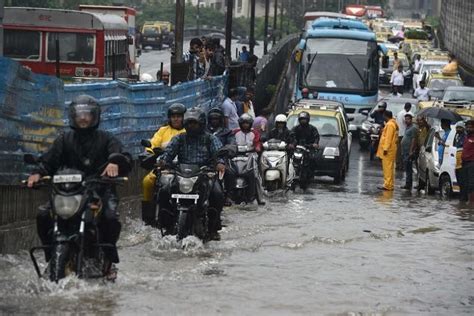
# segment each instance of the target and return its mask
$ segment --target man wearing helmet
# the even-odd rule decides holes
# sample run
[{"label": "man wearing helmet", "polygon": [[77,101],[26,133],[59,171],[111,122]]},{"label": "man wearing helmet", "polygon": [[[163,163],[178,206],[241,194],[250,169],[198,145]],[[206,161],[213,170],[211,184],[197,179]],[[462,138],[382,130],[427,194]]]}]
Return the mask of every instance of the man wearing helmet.
[{"label": "man wearing helmet", "polygon": [[[39,166],[28,179],[28,187],[32,187],[39,181],[42,176],[53,175],[61,168],[77,169],[83,172],[86,177],[100,174],[101,176],[114,177],[127,174],[130,170],[130,164],[122,166],[108,162],[109,156],[116,153],[124,154],[121,142],[109,132],[98,130],[100,119],[100,108],[97,102],[92,96],[82,95],[75,98],[69,106],[69,123],[72,130],[63,133],[55,140],[50,150],[39,158]],[[99,223],[101,242],[115,245],[120,235],[121,225],[117,208],[118,202],[115,187],[111,186],[105,188],[100,192],[103,205],[103,216]],[[40,208],[37,218],[37,228],[39,237],[43,244],[51,244],[51,236],[49,232],[53,229],[53,220],[50,214],[50,204]],[[113,264],[119,262],[118,254],[116,249],[104,248],[104,252],[109,262],[108,273],[114,273]],[[51,254],[45,249],[46,260],[49,261]]]},{"label": "man wearing helmet", "polygon": [[214,108],[209,111],[208,116],[208,120],[207,131],[212,134],[219,138],[223,146],[231,144],[235,144],[235,138],[231,130],[224,126],[224,116],[222,110],[219,108]]},{"label": "man wearing helmet", "polygon": [[288,144],[292,144],[293,142],[291,132],[287,127],[287,118],[284,114],[280,114],[275,117],[275,124],[274,128],[270,131],[269,135],[269,139],[277,139],[285,142]]},{"label": "man wearing helmet", "polygon": [[[147,151],[153,154],[155,147],[164,150],[173,137],[186,131],[183,127],[183,119],[186,108],[183,104],[175,103],[170,106],[167,113],[168,119],[167,124],[159,128],[150,141],[152,145],[152,148],[147,148]],[[145,176],[143,180],[142,220],[148,225],[153,224],[155,217],[155,210],[156,206],[153,200],[154,189],[155,187],[156,178],[155,173],[151,172]]]},{"label": "man wearing helmet", "polygon": [[[206,115],[201,109],[196,107],[187,111],[184,116],[184,127],[186,132],[178,135],[174,137],[166,148],[158,163],[161,167],[171,163],[177,155],[179,164],[189,164],[203,166],[208,165],[212,157],[214,157],[222,145],[218,137],[206,132]],[[215,182],[209,182],[213,184],[210,190],[209,204],[210,208],[215,209],[216,213],[211,212],[208,214],[209,218],[209,228],[210,238],[214,240],[221,239],[217,231],[221,229],[220,216],[224,202],[224,196],[221,187]],[[159,199],[160,209],[159,211],[160,223],[167,233],[172,233],[174,229],[176,219],[174,214],[170,214],[171,206],[169,202],[169,192],[161,189]],[[216,168],[220,173],[225,171],[224,160],[218,157]]]},{"label": "man wearing helmet", "polygon": [[259,205],[265,205],[263,198],[263,192],[262,183],[259,171],[257,164],[258,160],[258,153],[260,153],[262,149],[262,145],[260,139],[260,134],[256,130],[252,129],[253,122],[253,118],[247,113],[243,113],[238,120],[238,123],[240,127],[234,130],[235,139],[238,146],[247,146],[254,149],[254,153],[248,156],[252,161],[255,177],[251,177],[251,179],[247,179],[250,188],[255,188],[255,192],[250,192],[251,195],[255,194],[257,201]]},{"label": "man wearing helmet", "polygon": [[310,114],[305,111],[298,114],[298,120],[299,124],[295,126],[292,130],[293,140],[293,146],[300,145],[310,147],[311,151],[309,157],[313,165],[314,165],[316,159],[314,150],[319,148],[319,142],[320,138],[319,133],[316,127],[310,124]]}]

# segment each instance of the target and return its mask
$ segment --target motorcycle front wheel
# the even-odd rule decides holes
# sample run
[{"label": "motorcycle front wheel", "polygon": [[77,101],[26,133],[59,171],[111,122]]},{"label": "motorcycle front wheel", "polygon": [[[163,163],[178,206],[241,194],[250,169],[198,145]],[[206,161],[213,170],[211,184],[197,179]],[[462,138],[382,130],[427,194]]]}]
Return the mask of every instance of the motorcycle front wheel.
[{"label": "motorcycle front wheel", "polygon": [[189,214],[185,212],[180,212],[178,219],[177,226],[177,240],[179,241],[183,239],[189,235],[190,231]]},{"label": "motorcycle front wheel", "polygon": [[66,277],[66,270],[68,266],[70,259],[71,251],[69,243],[58,243],[52,250],[52,255],[51,259],[49,263],[49,280],[58,283],[59,280]]}]

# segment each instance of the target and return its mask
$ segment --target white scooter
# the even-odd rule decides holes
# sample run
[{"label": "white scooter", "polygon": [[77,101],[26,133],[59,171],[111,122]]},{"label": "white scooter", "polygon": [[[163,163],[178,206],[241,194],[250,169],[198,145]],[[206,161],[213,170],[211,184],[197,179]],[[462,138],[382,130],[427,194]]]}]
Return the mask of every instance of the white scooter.
[{"label": "white scooter", "polygon": [[286,189],[289,178],[288,175],[288,157],[286,149],[287,145],[284,141],[274,139],[270,139],[262,145],[264,150],[261,155],[260,164],[263,183],[264,188],[268,191],[274,191],[280,189]]}]

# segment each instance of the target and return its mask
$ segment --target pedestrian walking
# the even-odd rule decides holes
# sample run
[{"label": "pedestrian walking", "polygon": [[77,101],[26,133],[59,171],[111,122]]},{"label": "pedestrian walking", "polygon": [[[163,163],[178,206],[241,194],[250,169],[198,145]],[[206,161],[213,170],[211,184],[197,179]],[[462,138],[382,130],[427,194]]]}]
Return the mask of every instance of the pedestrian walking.
[{"label": "pedestrian walking", "polygon": [[415,155],[416,148],[417,134],[417,127],[413,124],[413,120],[414,116],[411,112],[405,113],[405,126],[406,130],[401,142],[401,146],[402,158],[404,165],[406,177],[405,184],[401,189],[411,190],[413,185],[413,159]]},{"label": "pedestrian walking", "polygon": [[382,160],[382,165],[383,171],[384,183],[382,187],[378,189],[392,191],[394,188],[394,184],[395,164],[397,151],[398,135],[398,127],[396,121],[393,117],[393,113],[387,109],[384,114],[384,118],[386,123],[384,128],[382,134],[378,148],[377,152],[377,156]]},{"label": "pedestrian walking", "polygon": [[460,188],[460,201],[467,202],[468,198],[465,188],[465,182],[466,180],[463,173],[462,164],[462,154],[464,143],[466,137],[465,128],[465,124],[462,120],[456,123],[456,133],[454,139],[453,145],[456,149],[456,164],[455,171],[457,182]]},{"label": "pedestrian walking", "polygon": [[228,128],[232,130],[238,128],[239,128],[239,126],[238,121],[239,117],[237,113],[237,108],[235,102],[237,100],[238,96],[238,92],[234,89],[230,89],[228,96],[224,101],[221,107],[222,111],[224,115],[224,127]]},{"label": "pedestrian walking", "polygon": [[465,191],[468,197],[468,203],[472,206],[474,206],[474,120],[469,120],[466,124],[466,130],[467,134],[463,144],[462,159],[462,166],[463,174],[465,181],[464,183]]},{"label": "pedestrian walking", "polygon": [[[400,111],[397,115],[396,119],[398,127],[398,143],[399,149],[403,137],[405,134],[406,128],[405,117],[407,113],[411,113],[413,117],[414,117],[413,113],[411,112],[412,104],[408,102],[404,104],[404,109]],[[399,150],[397,156],[397,164],[396,168],[399,170],[403,170],[404,168],[404,164],[403,162],[401,150]]]}]

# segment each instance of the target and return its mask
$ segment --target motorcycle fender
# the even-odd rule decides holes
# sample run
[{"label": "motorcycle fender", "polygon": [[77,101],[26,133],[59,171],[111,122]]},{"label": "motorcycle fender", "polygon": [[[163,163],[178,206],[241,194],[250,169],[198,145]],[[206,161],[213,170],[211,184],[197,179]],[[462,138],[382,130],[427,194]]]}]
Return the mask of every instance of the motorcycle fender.
[{"label": "motorcycle fender", "polygon": [[280,178],[280,172],[277,170],[267,170],[265,173],[265,179],[266,181],[270,181],[279,180]]}]

